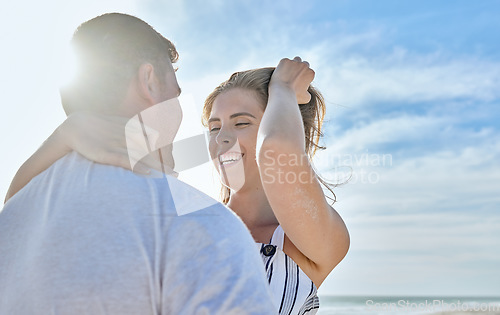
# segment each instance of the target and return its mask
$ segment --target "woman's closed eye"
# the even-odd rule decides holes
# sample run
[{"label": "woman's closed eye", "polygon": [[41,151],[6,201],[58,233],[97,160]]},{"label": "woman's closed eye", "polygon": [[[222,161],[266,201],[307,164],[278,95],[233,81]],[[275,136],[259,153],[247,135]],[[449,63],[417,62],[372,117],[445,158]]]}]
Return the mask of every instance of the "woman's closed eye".
[{"label": "woman's closed eye", "polygon": [[[248,125],[250,125],[250,123],[248,122],[239,122],[241,123],[236,123],[235,125],[236,127],[240,127],[240,128],[244,127]],[[214,127],[210,127],[209,132],[210,130],[210,133],[218,132],[220,130],[220,126],[212,126]]]}]

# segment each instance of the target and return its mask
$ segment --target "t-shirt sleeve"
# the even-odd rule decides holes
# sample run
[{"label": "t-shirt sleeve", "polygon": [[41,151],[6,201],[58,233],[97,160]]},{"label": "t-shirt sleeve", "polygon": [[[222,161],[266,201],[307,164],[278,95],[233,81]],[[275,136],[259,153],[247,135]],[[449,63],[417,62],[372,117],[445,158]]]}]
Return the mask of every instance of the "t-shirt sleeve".
[{"label": "t-shirt sleeve", "polygon": [[164,258],[166,262],[162,282],[162,314],[277,314],[277,310],[272,302],[269,287],[265,276],[264,267],[256,246],[248,231],[241,221],[232,215],[213,216],[209,220],[203,211],[179,217],[175,226],[171,226],[169,233],[175,233],[166,239],[175,240],[167,245]]}]

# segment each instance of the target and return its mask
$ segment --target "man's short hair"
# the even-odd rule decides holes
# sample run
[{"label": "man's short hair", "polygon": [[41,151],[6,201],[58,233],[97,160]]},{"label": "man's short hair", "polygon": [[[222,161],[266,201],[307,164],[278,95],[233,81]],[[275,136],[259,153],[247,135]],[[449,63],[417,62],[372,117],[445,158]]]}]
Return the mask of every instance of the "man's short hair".
[{"label": "man's short hair", "polygon": [[116,109],[125,97],[129,82],[137,72],[141,64],[148,63],[152,64],[160,80],[164,78],[165,71],[169,71],[167,57],[174,64],[178,58],[178,53],[173,43],[164,37],[143,20],[130,15],[118,13],[109,13],[97,17],[81,24],[76,30],[71,41],[74,50],[77,63],[77,72],[73,81],[66,86],[61,88],[61,101],[67,114],[80,110],[94,111],[111,110]]}]

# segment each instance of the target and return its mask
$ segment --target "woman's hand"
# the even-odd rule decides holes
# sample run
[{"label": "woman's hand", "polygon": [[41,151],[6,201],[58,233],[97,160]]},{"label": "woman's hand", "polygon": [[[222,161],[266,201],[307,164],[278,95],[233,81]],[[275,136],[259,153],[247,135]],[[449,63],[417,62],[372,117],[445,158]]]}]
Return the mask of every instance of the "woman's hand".
[{"label": "woman's hand", "polygon": [[308,89],[316,73],[309,66],[308,62],[302,61],[300,57],[296,57],[292,60],[286,58],[282,58],[272,75],[269,86],[269,96],[267,105],[259,129],[257,148],[258,152],[260,147],[264,142],[268,142],[273,139],[281,143],[284,141],[288,142],[290,147],[305,148],[305,135],[300,108],[296,104],[307,104],[312,99]]},{"label": "woman's hand", "polygon": [[273,73],[270,84],[270,89],[274,85],[281,84],[293,90],[296,96],[298,104],[305,104],[309,102],[312,96],[308,93],[308,88],[315,76],[315,72],[309,67],[309,63],[305,61],[302,61],[300,57],[296,57],[292,60],[286,58],[282,59]]}]

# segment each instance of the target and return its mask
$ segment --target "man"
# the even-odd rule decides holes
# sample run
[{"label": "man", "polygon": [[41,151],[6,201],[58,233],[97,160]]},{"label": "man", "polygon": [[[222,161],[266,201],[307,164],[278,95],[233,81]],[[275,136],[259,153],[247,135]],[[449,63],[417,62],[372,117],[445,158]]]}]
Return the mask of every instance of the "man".
[{"label": "man", "polygon": [[[62,158],[32,181],[8,201],[0,215],[0,314],[275,314],[261,260],[252,239],[243,223],[225,207],[216,202],[198,212],[184,211],[185,215],[179,215],[179,206],[193,209],[192,200],[206,201],[208,197],[170,176],[144,177],[121,168],[93,163],[74,152]],[[180,92],[172,65],[178,56],[174,45],[140,19],[124,14],[113,13],[100,16],[84,23],[76,30],[73,39],[81,69],[76,81],[61,92],[63,105],[67,114],[84,110],[130,117],[139,116],[156,105],[176,98]],[[180,123],[174,119],[169,124]]]}]

